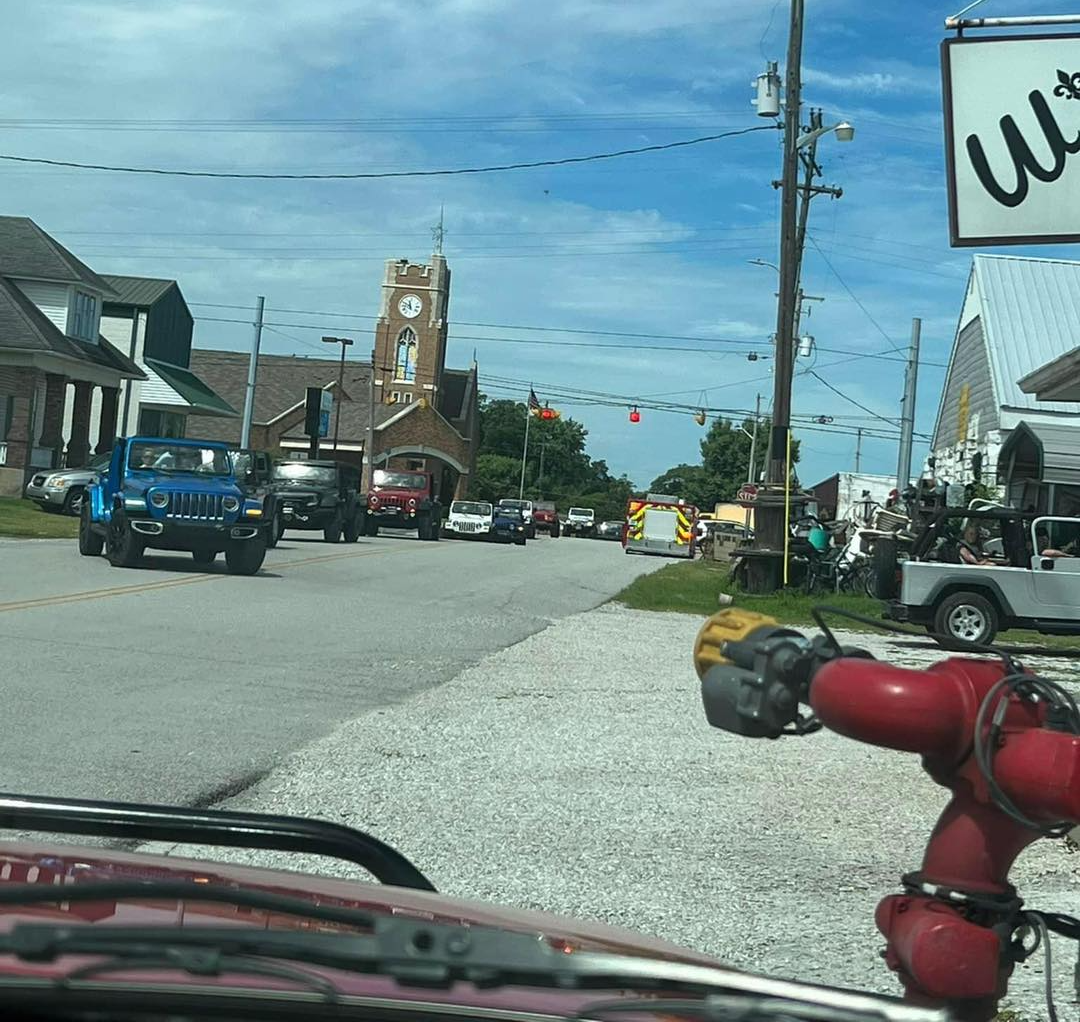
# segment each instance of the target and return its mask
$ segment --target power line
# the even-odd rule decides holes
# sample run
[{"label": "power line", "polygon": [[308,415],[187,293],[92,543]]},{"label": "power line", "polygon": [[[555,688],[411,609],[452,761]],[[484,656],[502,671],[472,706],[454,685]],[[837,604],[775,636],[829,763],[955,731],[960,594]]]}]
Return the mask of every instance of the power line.
[{"label": "power line", "polygon": [[0,160],[22,163],[118,173],[181,177],[275,180],[350,180],[472,175],[517,170],[580,164],[687,147],[767,130],[777,130],[778,125],[770,124],[750,127],[668,143],[573,157],[485,166],[446,169],[319,174],[234,172],[103,165],[51,159],[0,154]]}]

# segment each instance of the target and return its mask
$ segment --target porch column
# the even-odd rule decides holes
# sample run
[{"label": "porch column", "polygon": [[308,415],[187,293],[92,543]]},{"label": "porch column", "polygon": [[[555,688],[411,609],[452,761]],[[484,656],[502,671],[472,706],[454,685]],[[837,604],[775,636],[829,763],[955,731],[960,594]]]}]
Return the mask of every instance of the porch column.
[{"label": "porch column", "polygon": [[51,467],[55,468],[60,467],[64,448],[64,443],[62,433],[66,396],[67,376],[48,373],[45,377],[46,387],[42,430],[38,445],[51,451]]},{"label": "porch column", "polygon": [[87,463],[90,451],[89,436],[93,384],[86,381],[74,381],[75,390],[71,431],[67,452],[67,467],[81,467]]},{"label": "porch column", "polygon": [[11,422],[6,442],[6,454],[5,467],[27,469],[31,467],[33,439],[34,398],[40,378],[40,371],[28,368],[17,370],[17,377]]},{"label": "porch column", "polygon": [[111,450],[116,439],[119,397],[119,388],[113,387],[102,387],[102,397],[99,422],[99,439],[94,453],[103,454]]}]

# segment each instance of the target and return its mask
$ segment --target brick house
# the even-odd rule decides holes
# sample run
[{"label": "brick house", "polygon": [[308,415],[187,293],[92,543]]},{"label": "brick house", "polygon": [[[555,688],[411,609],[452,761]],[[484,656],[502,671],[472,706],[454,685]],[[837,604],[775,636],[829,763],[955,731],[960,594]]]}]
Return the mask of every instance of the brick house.
[{"label": "brick house", "polygon": [[[474,473],[479,420],[476,364],[463,370],[445,367],[450,274],[444,257],[436,253],[429,264],[413,264],[404,259],[387,261],[372,361],[348,360],[340,392],[338,386],[340,366],[338,359],[272,355],[259,355],[250,444],[286,457],[305,457],[310,443],[304,432],[306,388],[321,387],[335,396],[329,436],[320,443],[320,456],[353,463],[368,470],[367,437],[371,431],[374,466],[433,471],[444,499],[465,494]],[[243,408],[248,369],[248,354],[195,348],[191,353],[190,368],[232,406]],[[241,428],[240,421],[191,416],[187,434],[238,442]],[[336,450],[333,437],[336,428],[339,434]]]},{"label": "brick house", "polygon": [[119,393],[124,381],[145,378],[136,363],[99,333],[103,303],[117,297],[113,287],[28,218],[5,216],[0,217],[0,494],[18,495],[34,469],[84,465],[92,453],[91,435],[92,405],[97,402],[100,424],[92,450],[99,454],[111,449],[116,433]]}]

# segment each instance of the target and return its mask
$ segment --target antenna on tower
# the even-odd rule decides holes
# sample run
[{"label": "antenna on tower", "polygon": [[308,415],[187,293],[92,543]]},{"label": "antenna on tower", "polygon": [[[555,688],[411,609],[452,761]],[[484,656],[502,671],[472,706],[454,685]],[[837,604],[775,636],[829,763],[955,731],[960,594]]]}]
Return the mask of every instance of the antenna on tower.
[{"label": "antenna on tower", "polygon": [[443,254],[443,247],[445,235],[444,226],[444,208],[441,204],[440,209],[440,215],[438,223],[432,230],[433,244],[433,250],[434,254]]}]

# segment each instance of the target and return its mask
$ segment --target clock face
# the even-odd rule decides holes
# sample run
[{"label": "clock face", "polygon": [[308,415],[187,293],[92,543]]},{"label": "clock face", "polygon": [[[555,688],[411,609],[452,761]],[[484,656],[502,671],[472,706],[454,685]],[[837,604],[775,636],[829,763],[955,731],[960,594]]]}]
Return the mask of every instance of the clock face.
[{"label": "clock face", "polygon": [[422,301],[417,295],[410,294],[403,297],[398,304],[398,308],[402,315],[410,319],[418,316],[422,310]]}]

